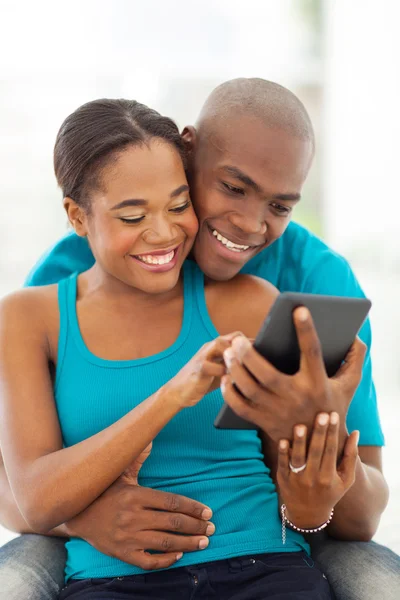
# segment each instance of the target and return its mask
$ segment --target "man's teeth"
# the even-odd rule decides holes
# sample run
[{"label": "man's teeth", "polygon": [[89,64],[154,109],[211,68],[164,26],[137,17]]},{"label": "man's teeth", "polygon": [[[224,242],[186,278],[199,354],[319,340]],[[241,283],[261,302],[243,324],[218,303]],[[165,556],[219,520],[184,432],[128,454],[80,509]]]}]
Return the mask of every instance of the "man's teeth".
[{"label": "man's teeth", "polygon": [[223,236],[218,232],[218,231],[214,230],[212,232],[215,237],[225,246],[230,250],[236,252],[241,252],[247,250],[250,246],[243,245],[239,245],[234,243]]},{"label": "man's teeth", "polygon": [[167,264],[171,262],[174,256],[174,251],[172,251],[165,255],[137,255],[136,258],[147,264],[160,265]]}]

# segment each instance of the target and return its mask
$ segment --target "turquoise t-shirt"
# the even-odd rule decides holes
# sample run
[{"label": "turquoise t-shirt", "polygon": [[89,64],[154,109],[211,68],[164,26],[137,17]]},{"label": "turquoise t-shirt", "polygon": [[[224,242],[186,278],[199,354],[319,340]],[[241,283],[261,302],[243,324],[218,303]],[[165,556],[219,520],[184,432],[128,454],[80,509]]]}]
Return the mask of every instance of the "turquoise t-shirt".
[{"label": "turquoise t-shirt", "polygon": [[[245,265],[243,272],[261,277],[269,281],[281,291],[293,291],[309,293],[357,297],[364,297],[364,293],[347,261],[305,228],[296,223],[291,222],[282,237],[255,257]],[[83,272],[93,265],[94,259],[86,239],[79,237],[73,232],[69,232],[43,255],[28,276],[25,285],[29,286],[55,283],[75,272]],[[367,345],[368,349],[363,368],[363,377],[350,406],[347,419],[349,431],[356,429],[360,430],[360,445],[371,445],[382,446],[384,442],[378,412],[375,388],[373,383],[370,352],[371,340],[371,327],[367,320],[360,332],[360,337]]]}]

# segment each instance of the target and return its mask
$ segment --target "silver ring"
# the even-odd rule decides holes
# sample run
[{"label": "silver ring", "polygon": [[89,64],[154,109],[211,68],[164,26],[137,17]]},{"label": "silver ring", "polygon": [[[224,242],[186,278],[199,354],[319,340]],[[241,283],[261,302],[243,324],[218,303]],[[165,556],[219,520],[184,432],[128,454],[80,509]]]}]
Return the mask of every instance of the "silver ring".
[{"label": "silver ring", "polygon": [[289,462],[289,466],[290,470],[294,473],[298,473],[303,471],[306,468],[307,464],[308,463],[304,463],[302,466],[298,467],[294,467],[290,461]]}]

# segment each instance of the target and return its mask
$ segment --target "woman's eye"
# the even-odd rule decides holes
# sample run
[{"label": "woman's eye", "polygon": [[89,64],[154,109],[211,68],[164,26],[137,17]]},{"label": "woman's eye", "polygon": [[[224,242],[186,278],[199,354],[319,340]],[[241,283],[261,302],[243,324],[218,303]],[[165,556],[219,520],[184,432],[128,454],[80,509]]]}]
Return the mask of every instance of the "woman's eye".
[{"label": "woman's eye", "polygon": [[243,189],[232,185],[225,182],[222,182],[223,185],[225,189],[229,191],[231,193],[238,195],[244,195],[244,191]]},{"label": "woman's eye", "polygon": [[141,222],[144,218],[144,216],[140,216],[142,217],[128,218],[126,218],[120,217],[120,220],[125,223],[130,224],[136,224]]},{"label": "woman's eye", "polygon": [[192,202],[188,201],[186,203],[177,207],[173,208],[170,209],[171,212],[178,213],[178,214],[181,213],[189,207],[191,203]]},{"label": "woman's eye", "polygon": [[285,216],[289,214],[291,212],[291,208],[290,208],[286,206],[275,203],[271,203],[272,208],[281,215]]}]

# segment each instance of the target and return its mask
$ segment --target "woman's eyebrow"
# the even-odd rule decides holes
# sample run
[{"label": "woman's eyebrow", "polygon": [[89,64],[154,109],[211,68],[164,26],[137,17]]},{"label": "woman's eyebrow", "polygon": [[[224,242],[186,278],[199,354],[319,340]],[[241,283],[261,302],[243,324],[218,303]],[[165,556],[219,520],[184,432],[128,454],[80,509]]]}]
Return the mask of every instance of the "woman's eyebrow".
[{"label": "woman's eyebrow", "polygon": [[171,191],[170,198],[172,199],[177,197],[186,191],[189,191],[189,186],[186,184],[184,184],[182,185],[172,192]]},{"label": "woman's eyebrow", "polygon": [[[118,203],[110,209],[113,210],[120,209],[125,207],[146,206],[148,203],[148,201],[144,199],[127,199]],[[187,184],[183,184],[176,189],[170,193],[170,198],[172,199],[177,197],[186,191],[189,191],[189,187]]]},{"label": "woman's eyebrow", "polygon": [[147,200],[141,199],[127,199],[120,202],[112,207],[111,210],[114,210],[126,207],[139,206],[144,206],[148,204]]}]

